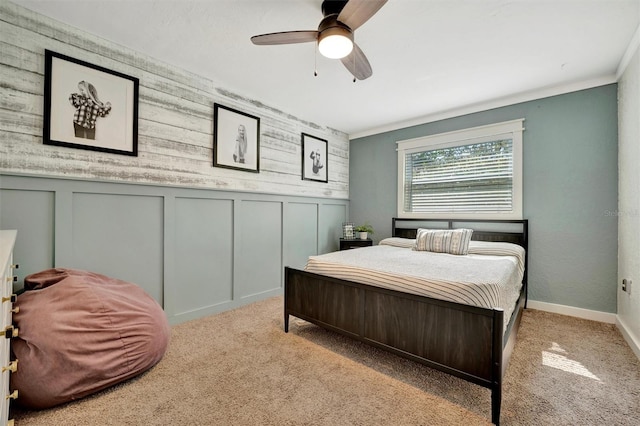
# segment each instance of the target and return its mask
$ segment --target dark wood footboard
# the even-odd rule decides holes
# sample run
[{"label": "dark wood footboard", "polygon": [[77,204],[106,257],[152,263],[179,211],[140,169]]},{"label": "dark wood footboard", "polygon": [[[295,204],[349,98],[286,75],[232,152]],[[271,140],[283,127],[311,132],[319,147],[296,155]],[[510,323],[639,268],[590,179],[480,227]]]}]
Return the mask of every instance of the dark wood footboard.
[{"label": "dark wood footboard", "polygon": [[285,271],[284,312],[284,329],[288,331],[289,315],[294,316],[421,363],[471,382],[491,389],[492,401],[492,421],[498,425],[500,414],[502,379],[514,343],[520,316],[524,305],[524,295],[520,299],[518,307],[506,332],[503,336],[503,311],[499,309],[488,309],[460,304],[381,288],[311,273],[286,267]]}]

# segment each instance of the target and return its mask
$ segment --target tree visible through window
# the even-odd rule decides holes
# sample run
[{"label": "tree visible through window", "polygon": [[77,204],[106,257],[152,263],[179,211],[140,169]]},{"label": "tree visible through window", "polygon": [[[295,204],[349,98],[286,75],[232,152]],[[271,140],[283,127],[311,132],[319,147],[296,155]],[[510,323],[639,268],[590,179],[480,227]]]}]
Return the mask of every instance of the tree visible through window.
[{"label": "tree visible through window", "polygon": [[511,211],[513,184],[512,140],[501,140],[489,142],[408,154],[406,161],[405,212],[479,211]]},{"label": "tree visible through window", "polygon": [[[513,132],[505,134],[503,128],[489,129],[485,125],[482,129],[485,134],[497,130],[502,134],[496,135],[486,134],[470,139],[468,133],[475,134],[478,128],[415,140],[399,142],[399,192],[399,217],[434,217],[440,214],[444,216],[460,215],[460,217],[471,218],[481,215],[494,217],[521,216],[521,132],[521,120],[518,120],[519,127],[515,138]],[[443,137],[449,140],[442,143]]]}]

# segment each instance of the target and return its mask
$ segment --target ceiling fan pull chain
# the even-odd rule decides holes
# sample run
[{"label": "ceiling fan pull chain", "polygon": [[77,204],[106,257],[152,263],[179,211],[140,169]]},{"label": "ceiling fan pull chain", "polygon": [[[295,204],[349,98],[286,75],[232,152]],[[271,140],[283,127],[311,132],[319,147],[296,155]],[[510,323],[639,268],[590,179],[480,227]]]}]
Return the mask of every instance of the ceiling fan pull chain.
[{"label": "ceiling fan pull chain", "polygon": [[316,40],[316,45],[314,51],[314,76],[316,77],[318,76],[317,67],[317,57],[318,47],[318,43]]},{"label": "ceiling fan pull chain", "polygon": [[[356,55],[354,51],[352,55],[353,57],[353,68],[355,71],[356,67]],[[356,83],[356,78],[354,74],[353,79],[353,83]]]}]

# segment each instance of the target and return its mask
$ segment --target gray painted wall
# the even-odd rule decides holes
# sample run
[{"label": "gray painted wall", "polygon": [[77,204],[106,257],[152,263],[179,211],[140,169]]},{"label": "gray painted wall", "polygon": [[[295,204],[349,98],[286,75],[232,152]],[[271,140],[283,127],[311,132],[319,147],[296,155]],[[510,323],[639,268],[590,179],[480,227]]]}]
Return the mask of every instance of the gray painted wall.
[{"label": "gray painted wall", "polygon": [[376,230],[376,241],[391,234],[391,218],[396,215],[397,173],[396,141],[515,119],[524,118],[524,217],[530,220],[529,273],[529,297],[534,300],[605,312],[616,312],[617,242],[617,111],[616,84],[546,98],[352,140],[350,144],[350,220],[357,222],[369,221]]},{"label": "gray painted wall", "polygon": [[337,250],[342,224],[348,216],[348,201],[239,192],[114,183],[103,183],[79,180],[0,175],[0,229],[18,229],[14,258],[20,265],[16,290],[21,288],[25,275],[53,267],[65,267],[89,270],[138,284],[163,306],[171,322],[176,323],[221,311],[282,293],[284,266],[303,267],[308,256]]}]

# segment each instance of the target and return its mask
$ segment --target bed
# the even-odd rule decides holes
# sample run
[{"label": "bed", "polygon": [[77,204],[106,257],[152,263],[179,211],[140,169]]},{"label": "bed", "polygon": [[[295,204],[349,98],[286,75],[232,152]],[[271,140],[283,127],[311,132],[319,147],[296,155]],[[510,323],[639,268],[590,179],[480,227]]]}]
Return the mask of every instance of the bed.
[{"label": "bed", "polygon": [[[508,302],[510,315],[505,315],[505,307],[492,307],[478,306],[416,293],[383,283],[367,284],[360,280],[339,278],[285,266],[284,315],[284,330],[288,333],[291,315],[458,377],[491,390],[491,415],[493,424],[499,424],[502,395],[502,382],[515,342],[523,310],[527,301],[527,268],[528,220],[460,220],[406,219],[392,218],[393,237],[389,240],[415,239],[418,228],[443,229],[473,229],[471,247],[475,242],[494,242],[514,244],[523,248],[524,266],[515,301]],[[366,250],[374,247],[354,249]]]}]

